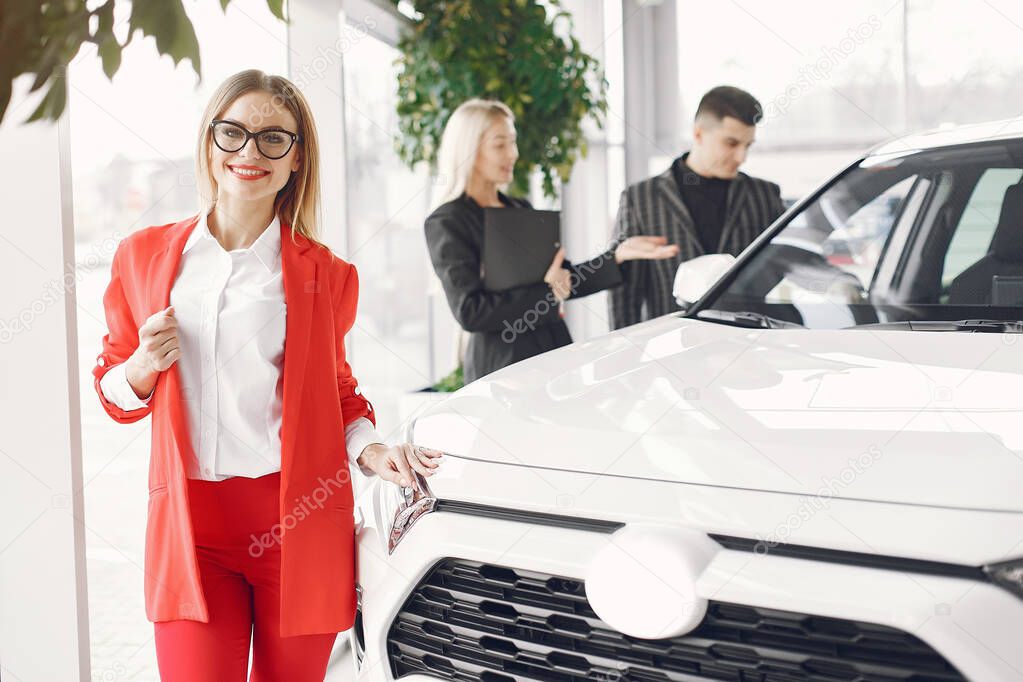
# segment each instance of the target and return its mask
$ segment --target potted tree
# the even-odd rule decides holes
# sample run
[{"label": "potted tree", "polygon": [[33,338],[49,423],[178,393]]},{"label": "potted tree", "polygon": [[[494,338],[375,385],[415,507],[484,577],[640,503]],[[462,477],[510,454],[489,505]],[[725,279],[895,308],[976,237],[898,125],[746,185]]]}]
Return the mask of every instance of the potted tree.
[{"label": "potted tree", "polygon": [[[0,61],[0,121],[4,118],[12,93],[12,82],[21,75],[35,76],[29,92],[46,89],[36,108],[25,121],[57,120],[65,109],[67,98],[67,66],[85,44],[95,45],[107,77],[111,79],[120,67],[123,49],[133,40],[137,32],[154,37],[158,54],[170,56],[176,64],[185,59],[189,60],[197,76],[201,78],[200,49],[193,27],[180,0],[105,0],[101,2],[40,2],[33,0],[15,0],[3,3],[0,13],[0,42],[3,46]],[[129,14],[125,38],[118,37],[115,12]],[[267,0],[268,9],[279,19],[285,20],[283,0]],[[225,10],[232,0],[220,0],[221,7]]]},{"label": "potted tree", "polygon": [[[573,34],[572,17],[557,0],[420,0],[412,2],[416,16],[410,31],[399,41],[398,112],[400,134],[395,142],[398,155],[411,166],[424,161],[434,167],[443,130],[450,115],[465,100],[476,97],[500,100],[511,108],[517,119],[519,158],[510,192],[528,196],[531,178],[538,175],[544,195],[555,200],[560,184],[568,180],[574,163],[588,151],[582,122],[588,117],[601,127],[607,110],[607,82],[597,59],[583,51]],[[458,367],[434,385],[411,394],[421,400],[439,399],[462,386],[462,367]]]}]

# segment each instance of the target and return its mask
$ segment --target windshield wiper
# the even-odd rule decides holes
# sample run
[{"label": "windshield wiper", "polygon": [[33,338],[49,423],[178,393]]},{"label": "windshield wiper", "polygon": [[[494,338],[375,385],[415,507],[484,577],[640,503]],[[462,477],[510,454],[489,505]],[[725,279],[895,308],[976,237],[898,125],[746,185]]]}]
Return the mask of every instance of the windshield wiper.
[{"label": "windshield wiper", "polygon": [[929,320],[888,322],[859,325],[846,329],[900,330],[921,331],[950,331],[980,333],[1023,333],[1023,320],[964,319],[957,321]]},{"label": "windshield wiper", "polygon": [[697,315],[697,319],[743,327],[767,329],[805,329],[804,325],[783,320],[752,311],[740,311],[736,312],[716,309],[701,310]]}]

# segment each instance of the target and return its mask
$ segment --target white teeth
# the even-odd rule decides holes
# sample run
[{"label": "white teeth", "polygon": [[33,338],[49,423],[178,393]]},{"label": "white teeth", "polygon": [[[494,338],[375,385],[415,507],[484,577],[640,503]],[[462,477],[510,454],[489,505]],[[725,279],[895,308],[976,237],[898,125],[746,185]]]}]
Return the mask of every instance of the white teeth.
[{"label": "white teeth", "polygon": [[231,170],[235,173],[240,175],[253,176],[264,175],[268,173],[265,171],[258,171],[236,168],[231,166]]}]

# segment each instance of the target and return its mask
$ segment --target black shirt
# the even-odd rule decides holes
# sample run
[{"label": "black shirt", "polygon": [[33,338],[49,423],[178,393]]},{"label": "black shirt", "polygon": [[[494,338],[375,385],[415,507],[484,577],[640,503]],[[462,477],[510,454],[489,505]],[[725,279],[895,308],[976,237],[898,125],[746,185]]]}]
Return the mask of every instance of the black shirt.
[{"label": "black shirt", "polygon": [[686,163],[688,152],[675,160],[672,166],[672,172],[682,199],[692,218],[696,228],[698,238],[706,253],[716,253],[724,226],[727,194],[732,181],[727,179],[705,177],[692,170]]}]

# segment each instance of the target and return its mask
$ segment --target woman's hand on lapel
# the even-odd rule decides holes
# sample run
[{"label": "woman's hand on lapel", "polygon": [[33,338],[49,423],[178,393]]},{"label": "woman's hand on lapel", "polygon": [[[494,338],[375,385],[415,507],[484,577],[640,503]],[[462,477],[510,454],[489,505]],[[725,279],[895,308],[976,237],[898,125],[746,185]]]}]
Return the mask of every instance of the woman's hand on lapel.
[{"label": "woman's hand on lapel", "polygon": [[411,487],[413,479],[413,471],[427,477],[432,475],[440,464],[443,452],[406,443],[390,446],[380,443],[366,445],[358,459],[358,465],[367,467],[386,480],[405,487]]},{"label": "woman's hand on lapel", "polygon": [[172,305],[148,317],[138,332],[139,344],[125,364],[125,373],[130,386],[141,399],[151,396],[159,374],[165,371],[179,359],[181,354],[177,319]]}]

